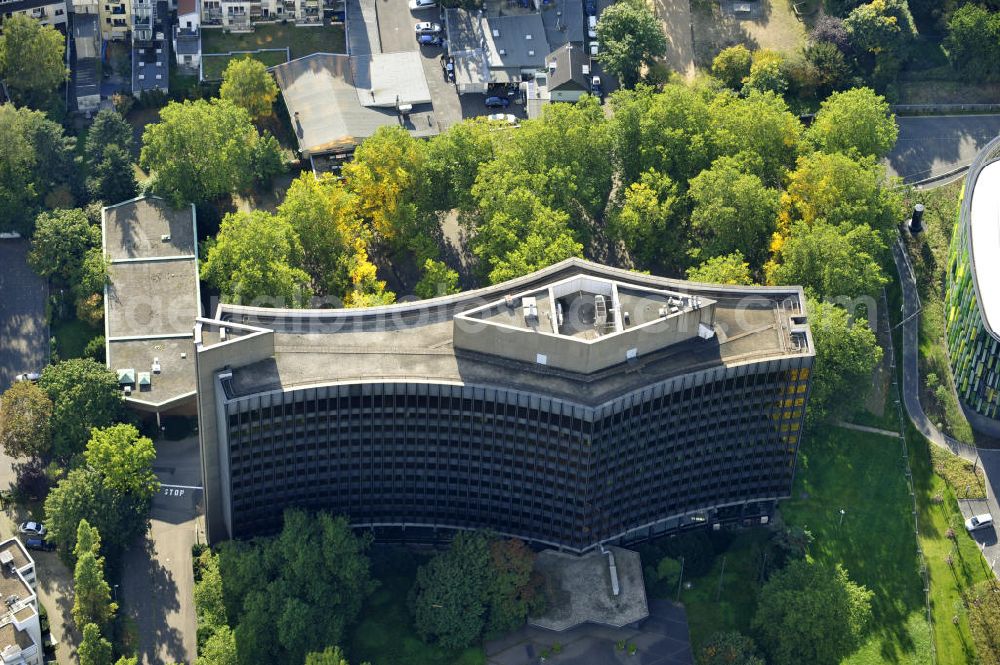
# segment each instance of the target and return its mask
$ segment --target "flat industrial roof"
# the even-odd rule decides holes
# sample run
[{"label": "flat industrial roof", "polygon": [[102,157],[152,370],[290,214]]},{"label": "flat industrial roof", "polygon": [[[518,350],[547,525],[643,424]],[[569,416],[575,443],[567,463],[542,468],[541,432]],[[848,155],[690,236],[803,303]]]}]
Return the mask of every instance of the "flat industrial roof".
[{"label": "flat industrial roof", "polygon": [[[339,54],[314,54],[276,66],[272,69],[284,98],[300,150],[306,154],[318,154],[351,149],[383,126],[401,125],[416,137],[436,136],[438,130],[432,108],[428,104],[416,105],[404,123],[395,108],[381,108],[362,105],[359,99],[360,92],[355,84],[352,58]],[[377,92],[374,101],[380,96],[385,100],[389,92]],[[391,76],[379,74],[377,80],[387,81]],[[414,89],[414,93],[418,98],[422,93]],[[422,66],[419,73],[423,77]],[[360,56],[367,59],[372,56]]]},{"label": "flat industrial roof", "polygon": [[359,103],[363,106],[389,107],[394,109],[397,104],[430,104],[432,101],[422,64],[422,56],[416,51],[392,53],[379,53],[355,56],[351,57],[352,74]]},{"label": "flat industrial roof", "polygon": [[[593,405],[661,379],[705,369],[773,358],[812,355],[811,338],[791,336],[805,305],[800,287],[718,287],[649,276],[603,266],[579,259],[571,259],[517,280],[461,294],[415,303],[355,310],[273,310],[221,304],[217,318],[275,331],[275,357],[233,369],[230,390],[237,396],[288,388],[343,382],[383,381],[428,381],[517,388]],[[622,363],[591,374],[582,374],[516,361],[497,355],[454,348],[455,315],[482,307],[508,294],[529,291],[578,274],[612,278],[624,284],[695,294],[715,301],[713,339],[695,337],[641,357],[633,364]]]},{"label": "flat industrial roof", "polygon": [[1000,332],[1000,159],[987,165],[979,173],[972,196],[970,227],[973,263],[975,267],[980,307],[989,329]]},{"label": "flat industrial roof", "polygon": [[[132,393],[126,400],[147,405],[167,405],[194,392],[196,383],[193,360],[193,320],[201,314],[196,245],[197,231],[193,205],[175,209],[161,198],[141,197],[102,209],[103,250],[110,259],[109,281],[105,288],[105,330],[107,365],[111,370],[132,369],[137,375],[149,373],[149,385],[132,385]],[[154,370],[154,363],[159,363],[159,371]]]}]

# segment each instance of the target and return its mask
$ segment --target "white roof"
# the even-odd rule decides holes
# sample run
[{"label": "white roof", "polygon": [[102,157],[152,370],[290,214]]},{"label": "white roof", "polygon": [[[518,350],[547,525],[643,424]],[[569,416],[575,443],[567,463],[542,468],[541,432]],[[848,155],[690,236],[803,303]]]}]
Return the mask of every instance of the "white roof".
[{"label": "white roof", "polygon": [[972,200],[970,219],[972,257],[981,310],[988,328],[996,334],[1000,333],[1000,161],[996,161],[984,167],[977,178]]}]

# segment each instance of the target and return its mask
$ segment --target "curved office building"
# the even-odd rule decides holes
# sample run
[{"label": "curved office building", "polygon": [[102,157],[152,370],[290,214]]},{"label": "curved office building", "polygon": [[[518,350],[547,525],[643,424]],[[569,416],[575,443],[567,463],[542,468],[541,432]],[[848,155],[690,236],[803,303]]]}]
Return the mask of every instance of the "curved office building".
[{"label": "curved office building", "polygon": [[582,551],[601,543],[635,540],[694,523],[763,520],[778,500],[790,495],[814,352],[800,288],[709,286],[648,276],[572,259],[524,277],[480,290],[435,299],[361,310],[278,310],[222,305],[213,319],[200,319],[196,331],[199,406],[209,539],[246,537],[279,529],[284,508],[294,505],[346,514],[353,523],[386,537],[427,538],[455,529],[486,528],[534,542]]},{"label": "curved office building", "polygon": [[970,418],[970,424],[979,429],[1000,431],[1000,359],[1000,138],[992,141],[979,155],[967,174],[957,227],[950,246],[947,298],[947,340],[956,388]]}]

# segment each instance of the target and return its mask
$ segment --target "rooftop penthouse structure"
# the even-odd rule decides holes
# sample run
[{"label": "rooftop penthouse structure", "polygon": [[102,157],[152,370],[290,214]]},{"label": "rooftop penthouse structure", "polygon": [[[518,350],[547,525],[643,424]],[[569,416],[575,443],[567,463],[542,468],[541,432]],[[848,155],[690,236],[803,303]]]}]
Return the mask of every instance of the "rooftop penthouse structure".
[{"label": "rooftop penthouse structure", "polygon": [[290,310],[221,304],[213,318],[199,318],[195,331],[199,425],[209,540],[240,538],[278,530],[284,508],[292,505],[346,514],[355,526],[372,529],[382,538],[435,539],[455,529],[483,528],[580,553],[607,542],[629,542],[693,524],[767,520],[776,501],[790,494],[814,354],[802,290],[797,287],[725,287],[665,279],[570,259],[506,283],[451,296],[368,309]]}]

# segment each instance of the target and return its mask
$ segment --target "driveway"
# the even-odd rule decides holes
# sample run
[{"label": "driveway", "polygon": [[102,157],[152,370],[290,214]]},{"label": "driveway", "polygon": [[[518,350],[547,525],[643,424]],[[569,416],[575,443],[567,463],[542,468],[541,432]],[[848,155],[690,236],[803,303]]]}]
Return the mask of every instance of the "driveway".
[{"label": "driveway", "polygon": [[942,175],[961,167],[968,166],[983,147],[991,140],[1000,134],[1000,115],[963,115],[959,116],[936,116],[898,117],[899,137],[893,150],[886,159],[889,174],[902,177],[905,182],[910,183]]},{"label": "driveway", "polygon": [[960,501],[963,517],[967,519],[973,514],[990,513],[994,518],[994,527],[976,532],[972,534],[973,539],[979,544],[987,561],[996,575],[1000,578],[1000,541],[996,523],[1000,518],[1000,502],[998,502],[998,493],[1000,493],[1000,450],[991,450],[981,449],[979,453],[984,473],[986,477],[986,487],[987,499],[973,502]]},{"label": "driveway", "polygon": [[663,26],[667,41],[667,52],[664,61],[671,69],[678,72],[689,80],[694,78],[695,72],[694,52],[693,43],[693,25],[690,7],[690,0],[653,0],[654,9]]},{"label": "driveway", "polygon": [[196,617],[193,598],[192,546],[197,542],[205,542],[200,517],[202,498],[201,481],[197,436],[178,441],[156,441],[157,457],[154,470],[164,487],[154,500],[151,515],[151,529],[146,539],[126,553],[119,598],[124,609],[136,623],[139,643],[138,648],[142,663],[149,665],[172,663],[193,663],[196,656]]},{"label": "driveway", "polygon": [[431,8],[416,10],[409,10],[408,0],[376,0],[378,30],[382,51],[386,53],[415,51],[420,53],[423,67],[434,109],[434,119],[441,133],[462,120],[462,107],[456,87],[448,81],[444,73],[442,57],[445,53],[444,48],[427,46],[421,47],[416,42],[415,24],[419,22],[432,22],[442,24],[442,17],[439,8]]},{"label": "driveway", "polygon": [[[56,662],[60,665],[77,665],[75,655],[79,637],[71,618],[73,574],[62,562],[55,553],[31,551],[31,555],[36,564],[37,595],[40,603],[45,607],[49,617],[51,638],[56,646]],[[0,514],[0,539],[5,540],[16,535],[16,524],[28,515],[18,513],[16,507]]]},{"label": "driveway", "polygon": [[[585,624],[566,631],[557,632],[526,626],[507,636],[486,643],[487,665],[536,665],[543,651],[558,643],[561,647],[560,652],[546,660],[554,665],[690,665],[694,662],[689,643],[689,632],[684,608],[663,600],[652,600],[649,604],[650,617],[640,622],[639,628],[613,628],[591,624]],[[636,654],[632,656],[616,647],[619,641],[636,645]]]},{"label": "driveway", "polygon": [[0,240],[0,298],[0,392],[7,389],[13,381],[15,375],[27,371],[39,371],[48,363],[49,331],[45,316],[45,306],[48,292],[46,283],[27,266],[26,257],[30,246],[27,240],[6,240]]}]

